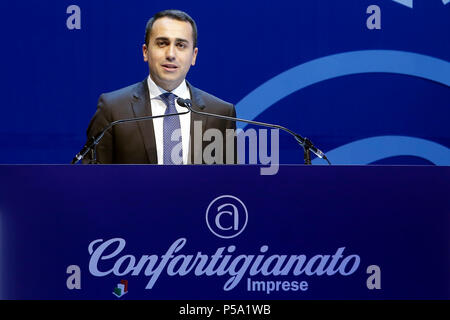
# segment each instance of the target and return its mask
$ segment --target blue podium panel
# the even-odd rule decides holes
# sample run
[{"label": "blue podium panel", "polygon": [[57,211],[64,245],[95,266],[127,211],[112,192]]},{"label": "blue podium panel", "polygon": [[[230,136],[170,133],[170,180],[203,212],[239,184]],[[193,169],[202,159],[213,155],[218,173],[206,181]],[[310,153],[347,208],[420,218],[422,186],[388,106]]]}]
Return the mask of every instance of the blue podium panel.
[{"label": "blue podium panel", "polygon": [[450,299],[450,167],[428,166],[281,166],[277,175],[269,176],[260,175],[260,166],[131,166],[2,165],[0,169],[0,254],[1,299],[287,299]]}]

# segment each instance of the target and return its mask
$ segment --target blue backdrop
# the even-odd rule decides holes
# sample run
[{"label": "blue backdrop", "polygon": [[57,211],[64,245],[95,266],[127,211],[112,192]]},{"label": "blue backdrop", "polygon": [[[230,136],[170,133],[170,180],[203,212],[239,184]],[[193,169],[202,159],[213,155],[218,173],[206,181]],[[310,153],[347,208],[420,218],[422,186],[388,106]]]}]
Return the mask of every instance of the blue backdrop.
[{"label": "blue backdrop", "polygon": [[[191,69],[188,79],[192,84],[236,105],[238,116],[282,125],[311,139],[336,164],[427,164],[450,165],[450,131],[448,127],[450,100],[450,42],[448,36],[450,29],[450,5],[448,0],[370,0],[216,1],[170,1],[170,7],[186,11],[196,20],[199,30],[199,54],[196,66]],[[168,8],[167,1],[60,0],[22,1],[7,0],[0,3],[1,60],[2,122],[0,129],[0,163],[68,163],[84,144],[86,127],[95,111],[99,95],[142,80],[148,75],[148,66],[143,62],[141,49],[146,21],[156,12]],[[280,163],[303,163],[302,151],[291,137],[280,133]],[[66,12],[69,5],[77,5],[81,11],[81,29],[70,30],[65,23],[71,14]],[[366,24],[372,13],[366,13],[370,4],[380,7],[380,29],[369,29]]]}]

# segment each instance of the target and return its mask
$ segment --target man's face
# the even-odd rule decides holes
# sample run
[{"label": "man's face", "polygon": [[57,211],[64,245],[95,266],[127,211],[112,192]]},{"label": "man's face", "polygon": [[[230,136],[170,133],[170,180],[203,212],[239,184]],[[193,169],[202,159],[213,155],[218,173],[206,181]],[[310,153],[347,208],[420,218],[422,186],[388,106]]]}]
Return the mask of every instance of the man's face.
[{"label": "man's face", "polygon": [[185,78],[191,66],[195,65],[198,48],[193,49],[193,29],[189,22],[175,20],[168,17],[163,17],[155,21],[151,30],[148,46],[144,43],[143,48],[144,61],[148,62],[151,78],[157,85],[167,91],[171,91],[180,85]]}]

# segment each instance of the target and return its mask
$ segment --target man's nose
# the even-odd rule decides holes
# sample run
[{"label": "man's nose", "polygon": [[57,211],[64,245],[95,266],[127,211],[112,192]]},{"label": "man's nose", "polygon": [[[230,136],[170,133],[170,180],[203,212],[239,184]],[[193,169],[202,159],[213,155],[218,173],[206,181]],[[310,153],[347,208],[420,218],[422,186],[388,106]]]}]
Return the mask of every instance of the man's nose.
[{"label": "man's nose", "polygon": [[167,45],[166,58],[167,60],[171,61],[175,60],[175,46],[176,45],[172,44],[168,46]]}]

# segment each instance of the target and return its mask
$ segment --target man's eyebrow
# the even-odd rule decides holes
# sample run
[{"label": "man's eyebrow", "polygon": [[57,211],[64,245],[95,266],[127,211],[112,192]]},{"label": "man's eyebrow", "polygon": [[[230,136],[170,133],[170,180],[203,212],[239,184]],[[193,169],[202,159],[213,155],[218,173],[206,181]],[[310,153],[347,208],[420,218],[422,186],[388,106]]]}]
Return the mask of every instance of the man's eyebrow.
[{"label": "man's eyebrow", "polygon": [[[178,42],[182,42],[189,43],[189,40],[181,38],[176,38],[175,41]],[[158,37],[154,40],[163,40],[168,41],[171,40],[167,37]]]}]

